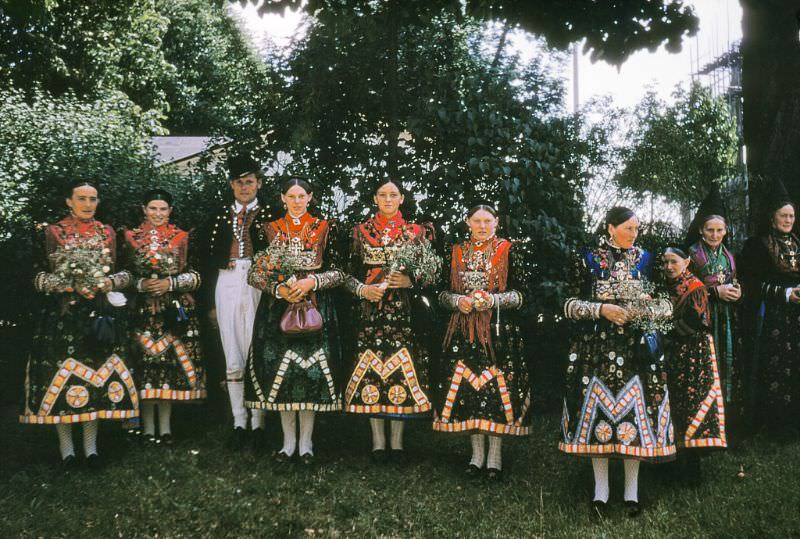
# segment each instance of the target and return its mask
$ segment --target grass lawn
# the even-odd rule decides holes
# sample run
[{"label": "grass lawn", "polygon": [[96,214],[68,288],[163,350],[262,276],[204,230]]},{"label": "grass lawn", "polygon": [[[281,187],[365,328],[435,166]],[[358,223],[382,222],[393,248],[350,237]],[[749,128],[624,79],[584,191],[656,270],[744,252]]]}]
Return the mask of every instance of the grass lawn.
[{"label": "grass lawn", "polygon": [[[144,446],[126,441],[113,423],[102,424],[99,443],[107,465],[95,474],[84,469],[67,476],[59,474],[56,436],[53,428],[17,425],[14,406],[5,406],[0,418],[3,435],[0,455],[0,537],[469,537],[800,537],[800,445],[796,439],[777,444],[754,438],[736,450],[718,453],[704,460],[705,479],[700,487],[688,487],[673,473],[658,472],[658,466],[643,466],[640,476],[640,497],[646,511],[637,519],[626,519],[622,506],[622,465],[612,465],[612,509],[602,522],[590,520],[591,462],[564,456],[556,450],[558,419],[555,415],[537,416],[532,437],[509,440],[504,450],[507,479],[499,484],[463,479],[460,471],[469,454],[469,438],[432,433],[426,421],[408,426],[406,444],[412,458],[408,464],[376,467],[368,458],[369,441],[367,419],[320,414],[315,435],[318,464],[311,470],[298,465],[278,466],[267,455],[229,452],[223,447],[228,431],[223,413],[210,407],[181,407],[172,415],[177,439],[173,448]],[[276,414],[268,415],[271,449],[280,447],[280,425]],[[737,476],[742,465],[746,476]]]}]

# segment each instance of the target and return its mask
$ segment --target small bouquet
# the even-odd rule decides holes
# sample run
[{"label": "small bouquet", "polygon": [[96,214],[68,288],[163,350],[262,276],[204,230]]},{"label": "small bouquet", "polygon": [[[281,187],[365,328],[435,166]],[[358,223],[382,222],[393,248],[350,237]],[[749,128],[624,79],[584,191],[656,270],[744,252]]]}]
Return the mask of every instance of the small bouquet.
[{"label": "small bouquet", "polygon": [[77,292],[90,299],[94,297],[95,292],[102,286],[111,270],[112,262],[110,250],[105,244],[102,236],[97,235],[79,243],[68,243],[60,247],[50,255],[55,273],[61,281],[63,288],[66,292]]},{"label": "small bouquet", "polygon": [[133,263],[137,275],[147,275],[152,279],[157,279],[177,274],[180,269],[180,262],[178,256],[170,250],[160,246],[156,250],[151,249],[148,244],[142,248],[137,249]]},{"label": "small bouquet", "polygon": [[474,290],[470,295],[474,301],[473,306],[477,309],[483,309],[487,308],[491,306],[492,300],[491,294],[483,290]]},{"label": "small bouquet", "polygon": [[297,255],[288,245],[274,244],[255,254],[253,263],[248,273],[248,283],[262,290],[267,289],[276,284],[290,284],[296,280],[295,274],[299,266]]},{"label": "small bouquet", "polygon": [[628,297],[624,297],[622,305],[631,315],[628,325],[645,333],[658,332],[663,334],[669,332],[672,328],[672,321],[667,312],[661,313],[661,304],[671,304],[667,296],[655,294],[655,287],[649,282],[640,280],[641,286],[637,292]]},{"label": "small bouquet", "polygon": [[440,271],[442,262],[441,258],[435,254],[428,244],[417,240],[417,242],[407,243],[399,247],[392,255],[387,271],[387,280],[379,285],[384,288],[388,287],[388,278],[393,273],[403,272],[418,281],[435,281]]}]

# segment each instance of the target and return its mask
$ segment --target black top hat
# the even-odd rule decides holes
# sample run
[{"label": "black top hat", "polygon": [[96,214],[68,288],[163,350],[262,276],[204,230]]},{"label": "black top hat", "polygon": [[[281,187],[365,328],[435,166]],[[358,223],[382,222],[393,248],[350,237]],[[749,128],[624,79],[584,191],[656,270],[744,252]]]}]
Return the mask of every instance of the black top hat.
[{"label": "black top hat", "polygon": [[261,167],[249,154],[244,153],[229,155],[227,159],[228,177],[231,181],[249,174],[254,174],[260,177],[261,171]]}]

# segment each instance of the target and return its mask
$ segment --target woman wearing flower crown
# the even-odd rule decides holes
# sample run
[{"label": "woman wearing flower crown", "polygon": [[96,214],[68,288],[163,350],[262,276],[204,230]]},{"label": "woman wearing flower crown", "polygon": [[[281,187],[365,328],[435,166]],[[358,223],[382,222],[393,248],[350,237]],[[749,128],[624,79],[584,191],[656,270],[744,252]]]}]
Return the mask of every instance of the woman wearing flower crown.
[{"label": "woman wearing flower crown", "polygon": [[[139,227],[125,231],[127,263],[135,278],[137,295],[134,300],[133,338],[135,342],[136,380],[139,391],[144,434],[148,440],[172,444],[171,411],[173,402],[198,402],[206,397],[205,374],[200,347],[199,322],[195,309],[195,301],[191,293],[200,287],[200,275],[188,266],[189,234],[169,222],[172,210],[172,196],[164,190],[154,189],[145,193],[142,205],[144,219]],[[155,433],[155,415],[156,405],[158,409],[159,437]]]},{"label": "woman wearing flower crown", "polygon": [[748,412],[755,425],[764,426],[773,433],[796,433],[800,425],[800,368],[797,360],[800,347],[800,241],[794,231],[796,206],[789,196],[782,182],[776,180],[765,204],[766,215],[762,220],[762,233],[747,240],[742,252],[740,268],[747,306],[749,332],[742,332],[750,337],[747,380]]},{"label": "woman wearing flower crown", "polygon": [[669,300],[652,298],[648,283],[651,266],[651,254],[635,246],[639,222],[633,211],[622,207],[614,207],[606,213],[602,231],[609,236],[599,246],[583,251],[580,256],[571,297],[564,303],[564,316],[576,322],[568,357],[560,450],[568,454],[592,457],[595,482],[593,510],[601,513],[609,499],[608,466],[609,457],[623,458],[625,474],[625,500],[629,516],[639,515],[638,490],[639,461],[657,462],[674,459],[675,452],[665,360],[661,348],[659,328],[670,317],[672,310]]},{"label": "woman wearing flower crown", "polygon": [[689,271],[690,258],[678,247],[667,247],[662,257],[667,286],[673,306],[673,325],[666,343],[666,358],[668,369],[670,396],[676,441],[686,472],[692,482],[699,482],[701,472],[699,456],[706,450],[727,447],[725,407],[713,336],[711,332],[711,316],[709,306],[709,292],[702,282]]},{"label": "woman wearing flower crown", "polygon": [[66,203],[71,215],[45,228],[45,244],[48,268],[35,276],[34,284],[37,291],[44,294],[43,306],[35,327],[33,344],[26,370],[24,402],[20,422],[30,424],[56,424],[63,467],[66,471],[76,466],[76,459],[72,434],[72,423],[83,423],[83,445],[87,466],[94,469],[100,464],[96,441],[99,419],[124,419],[138,416],[138,396],[125,357],[125,333],[118,314],[125,301],[124,295],[115,291],[126,288],[132,280],[128,271],[113,272],[117,256],[114,229],[94,219],[99,200],[96,186],[82,180],[71,185],[66,193]]},{"label": "woman wearing flower crown", "polygon": [[313,196],[310,184],[303,179],[291,178],[283,184],[281,198],[287,210],[285,216],[265,224],[263,230],[270,246],[254,256],[254,263],[248,275],[248,283],[264,293],[255,318],[253,341],[247,364],[245,380],[245,403],[248,408],[279,411],[283,433],[283,447],[275,455],[277,462],[286,462],[298,453],[301,463],[311,464],[314,459],[312,437],[316,413],[342,410],[340,395],[334,381],[334,371],[339,365],[341,358],[337,317],[331,290],[344,283],[344,273],[337,268],[338,260],[334,222],[318,218],[307,212]]},{"label": "woman wearing flower crown", "polygon": [[343,407],[347,412],[370,415],[372,435],[372,459],[378,463],[386,460],[385,418],[391,419],[390,447],[393,459],[402,460],[405,456],[403,442],[404,419],[423,416],[432,410],[431,396],[428,385],[430,353],[421,328],[430,324],[428,309],[432,302],[422,295],[423,291],[437,282],[442,261],[432,250],[433,230],[431,226],[407,222],[400,211],[404,198],[400,185],[390,180],[383,180],[375,187],[373,199],[379,211],[373,217],[353,229],[347,287],[359,300],[355,324],[355,364],[346,382]]},{"label": "woman wearing flower crown", "polygon": [[[492,480],[502,479],[501,441],[503,436],[523,436],[529,433],[530,391],[523,334],[518,313],[523,303],[522,291],[526,279],[522,278],[522,261],[517,255],[519,248],[511,241],[496,237],[495,233],[498,223],[498,213],[491,205],[479,204],[467,211],[466,221],[470,231],[470,240],[453,245],[451,253],[449,287],[439,295],[440,305],[452,313],[445,335],[443,375],[439,390],[443,407],[438,410],[432,426],[438,432],[471,433],[472,457],[464,472],[473,477],[481,473],[485,464],[487,477]],[[485,450],[488,435],[488,456]]]}]

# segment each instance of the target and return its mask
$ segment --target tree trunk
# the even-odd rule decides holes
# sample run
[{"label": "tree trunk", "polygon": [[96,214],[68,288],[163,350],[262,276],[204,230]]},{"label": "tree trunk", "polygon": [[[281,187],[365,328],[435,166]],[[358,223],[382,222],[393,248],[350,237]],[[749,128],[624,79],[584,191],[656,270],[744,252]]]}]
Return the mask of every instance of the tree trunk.
[{"label": "tree trunk", "polygon": [[798,19],[800,0],[739,0],[743,8],[742,76],[744,138],[747,151],[747,165],[751,180],[750,187],[751,208],[750,217],[751,231],[763,217],[763,196],[773,178],[781,179],[794,199],[800,203],[800,47]]}]

